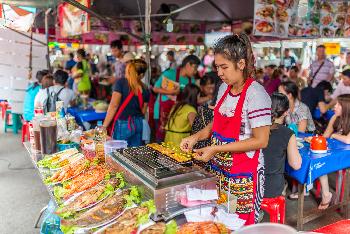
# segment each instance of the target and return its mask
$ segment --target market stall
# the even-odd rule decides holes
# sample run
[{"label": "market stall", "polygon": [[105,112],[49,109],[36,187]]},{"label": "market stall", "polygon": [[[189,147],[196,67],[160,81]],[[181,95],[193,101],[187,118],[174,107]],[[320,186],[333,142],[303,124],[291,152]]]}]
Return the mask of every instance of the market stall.
[{"label": "market stall", "polygon": [[44,116],[38,112],[31,125],[31,141],[24,143],[32,162],[46,187],[50,197],[55,207],[54,214],[56,218],[53,224],[47,224],[45,220],[41,230],[48,234],[50,228],[58,228],[64,233],[184,233],[192,228],[213,230],[209,233],[227,233],[231,230],[239,229],[244,223],[234,212],[234,207],[226,197],[219,196],[216,187],[216,177],[202,169],[201,164],[193,160],[191,154],[182,152],[179,148],[172,144],[151,144],[140,147],[125,148],[125,142],[117,141],[106,141],[107,136],[105,130],[99,127],[90,131],[82,132],[77,126],[72,117],[68,116],[64,117],[59,102],[57,111]]}]

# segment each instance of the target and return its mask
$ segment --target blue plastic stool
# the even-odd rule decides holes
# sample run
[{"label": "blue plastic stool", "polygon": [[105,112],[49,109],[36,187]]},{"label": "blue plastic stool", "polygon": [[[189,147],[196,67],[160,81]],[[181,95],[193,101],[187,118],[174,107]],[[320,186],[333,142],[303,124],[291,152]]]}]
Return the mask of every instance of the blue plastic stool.
[{"label": "blue plastic stool", "polygon": [[[21,121],[20,114],[16,114],[11,112],[11,110],[7,110],[5,115],[4,128],[4,132],[6,133],[8,129],[12,129],[12,132],[16,134],[18,134],[18,131],[21,127]],[[12,124],[11,122],[10,120],[12,120]]]}]

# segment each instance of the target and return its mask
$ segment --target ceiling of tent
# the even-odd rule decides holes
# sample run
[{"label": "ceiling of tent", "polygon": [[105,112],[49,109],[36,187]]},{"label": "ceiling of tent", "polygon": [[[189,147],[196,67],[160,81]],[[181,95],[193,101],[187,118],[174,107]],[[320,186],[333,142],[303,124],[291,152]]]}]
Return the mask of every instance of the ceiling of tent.
[{"label": "ceiling of tent", "polygon": [[[141,13],[144,14],[145,4],[145,0],[94,0],[91,8],[101,15],[110,18],[119,18],[120,16],[135,15],[139,14],[137,1],[139,1]],[[226,23],[228,19],[216,9],[207,1],[204,1],[181,12],[175,20],[194,21],[219,22],[225,21]],[[253,18],[254,4],[254,0],[212,0],[231,20],[248,19]],[[45,8],[54,7],[61,1],[59,0],[0,0],[0,3],[4,3],[25,6],[30,6],[38,8]],[[152,14],[156,14],[162,3],[169,4],[176,4],[180,7],[187,5],[196,1],[197,0],[152,0]]]},{"label": "ceiling of tent", "polygon": [[[92,8],[102,15],[113,18],[120,16],[131,15],[139,15],[137,0],[99,0],[94,2]],[[193,21],[205,21],[209,22],[228,21],[228,19],[216,9],[207,1],[203,1],[181,12],[176,19],[178,20]],[[242,0],[212,0],[218,7],[228,15],[231,20],[248,19],[253,18],[254,4],[254,0],[245,0],[242,5]],[[152,0],[152,14],[156,14],[162,3],[169,4],[177,4],[180,8],[191,3],[195,2],[195,0]],[[144,0],[139,0],[141,12],[144,15]]]}]

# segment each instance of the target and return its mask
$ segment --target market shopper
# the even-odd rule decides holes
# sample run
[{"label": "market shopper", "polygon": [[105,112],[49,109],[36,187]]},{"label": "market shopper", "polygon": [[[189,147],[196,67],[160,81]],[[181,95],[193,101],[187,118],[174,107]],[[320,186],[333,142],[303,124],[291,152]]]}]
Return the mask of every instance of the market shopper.
[{"label": "market shopper", "polygon": [[169,63],[169,65],[167,69],[176,69],[177,66],[175,58],[175,52],[171,50],[169,51],[168,51],[166,55],[167,59],[167,60]]},{"label": "market shopper", "polygon": [[207,127],[195,134],[184,139],[181,143],[182,150],[190,152],[197,141],[206,139],[211,136],[213,145],[205,148],[195,150],[197,160],[205,161],[209,161],[210,170],[217,175],[220,182],[218,184],[221,188],[237,197],[237,205],[236,212],[240,218],[246,220],[246,225],[257,223],[261,201],[263,197],[264,167],[263,156],[261,149],[266,147],[268,143],[271,123],[271,102],[270,98],[262,86],[252,79],[254,76],[254,59],[250,42],[248,36],[244,34],[237,35],[227,36],[219,40],[214,48],[215,54],[215,62],[218,70],[218,74],[224,82],[220,88],[218,96],[218,101],[214,110],[214,120]]},{"label": "market shopper", "polygon": [[28,89],[27,87],[23,105],[23,117],[25,121],[30,121],[32,120],[34,116],[35,98],[40,90],[41,88],[42,79],[47,75],[49,74],[49,70],[41,70],[36,73],[36,80],[38,80],[34,82],[29,84]]},{"label": "market shopper", "polygon": [[157,128],[156,137],[158,142],[162,141],[165,136],[165,127],[167,123],[169,114],[172,108],[175,103],[177,97],[187,84],[195,84],[194,76],[196,75],[198,67],[200,61],[198,57],[194,55],[187,55],[183,60],[181,65],[176,69],[169,69],[163,72],[156,82],[154,86],[153,91],[157,94],[157,99],[155,103],[154,110],[154,118],[157,125],[156,130]]},{"label": "market shopper", "polygon": [[290,52],[289,48],[286,48],[284,51],[284,53],[283,64],[286,70],[289,71],[292,66],[296,66],[296,61],[294,57],[292,56],[290,56]]},{"label": "market shopper", "polygon": [[[63,101],[65,110],[69,107],[74,105],[75,103],[75,96],[74,92],[70,89],[65,87],[66,83],[68,79],[68,73],[62,70],[58,70],[54,73],[53,77],[54,81],[54,86],[48,87],[44,89],[39,93],[38,94],[35,99],[35,106],[42,107],[44,108],[44,111],[49,111],[49,109],[48,105],[56,106],[55,105],[55,103],[50,103],[51,101],[55,102],[56,101]],[[55,99],[55,96],[57,96],[57,99]]]},{"label": "market shopper", "polygon": [[305,80],[304,80],[300,77],[299,76],[299,68],[296,66],[292,66],[289,71],[289,80],[295,83],[299,89],[300,90],[304,89],[306,87],[306,83]]},{"label": "market shopper", "polygon": [[212,102],[213,96],[215,90],[216,84],[215,86],[215,81],[214,77],[206,75],[204,75],[200,80],[200,93],[198,99],[198,103],[199,105],[208,104]]},{"label": "market shopper", "polygon": [[270,96],[275,92],[276,92],[281,82],[282,77],[283,73],[280,69],[275,69],[272,74],[272,75],[269,79],[265,81],[264,86],[266,91]]},{"label": "market shopper", "polygon": [[165,142],[171,142],[177,145],[179,145],[182,139],[189,136],[191,132],[191,128],[195,118],[197,114],[197,108],[198,104],[197,101],[200,90],[195,84],[188,84],[185,88],[180,98],[176,102],[170,113],[168,121],[166,127]]},{"label": "market shopper", "polygon": [[143,123],[144,115],[146,112],[150,94],[145,85],[141,80],[145,75],[147,68],[146,62],[140,59],[132,60],[127,66],[125,72],[126,79],[121,79],[117,80],[113,92],[111,101],[108,108],[106,117],[103,124],[104,128],[111,127],[111,136],[117,140],[125,140],[128,142],[128,146],[139,146],[143,145],[142,139]]},{"label": "market shopper", "polygon": [[287,96],[289,100],[290,108],[290,110],[286,118],[286,123],[289,125],[296,125],[297,129],[297,131],[302,132],[312,132],[315,130],[315,126],[313,122],[311,113],[308,107],[303,103],[299,101],[299,92],[298,88],[295,83],[291,82],[292,81],[282,82],[278,89],[279,92]]},{"label": "market shopper", "polygon": [[[331,119],[323,136],[329,138],[335,139],[342,142],[346,144],[350,144],[350,94],[341,95],[337,98],[337,102],[335,106],[335,115]],[[333,198],[333,194],[329,191],[328,176],[326,175],[319,177],[320,181],[322,194],[322,199],[320,204],[318,208],[323,210],[328,208]]]},{"label": "market shopper", "polygon": [[268,146],[263,151],[265,162],[265,190],[264,197],[271,198],[282,196],[285,184],[284,174],[285,172],[285,162],[287,161],[290,166],[295,170],[298,170],[301,166],[302,159],[299,153],[297,145],[296,137],[292,130],[284,126],[285,119],[288,114],[289,104],[288,98],[284,94],[276,93],[271,96],[272,106],[272,120],[273,124],[271,129]]},{"label": "market shopper", "polygon": [[78,62],[75,67],[72,78],[74,79],[77,84],[77,89],[79,93],[85,95],[89,95],[91,88],[90,74],[91,75],[90,67],[89,63],[86,58],[86,53],[84,49],[79,49],[77,52],[77,60]]},{"label": "market shopper", "polygon": [[348,70],[344,70],[341,74],[341,79],[331,96],[331,100],[327,107],[329,109],[333,108],[337,102],[337,97],[344,94],[350,94],[350,69],[346,69]]},{"label": "market shopper", "polygon": [[325,47],[324,45],[318,45],[316,51],[317,60],[314,61],[310,66],[311,74],[310,72],[310,77],[308,78],[308,82],[312,87],[316,87],[318,83],[319,83],[324,80],[331,82],[333,80],[335,72],[335,68],[334,64],[330,60],[326,58]]},{"label": "market shopper", "polygon": [[114,56],[116,60],[114,64],[114,76],[110,77],[109,82],[109,83],[113,85],[116,81],[120,79],[125,78],[125,70],[126,66],[124,62],[122,61],[124,53],[123,50],[123,45],[121,41],[122,40],[115,40],[111,42],[110,46],[112,55]]}]

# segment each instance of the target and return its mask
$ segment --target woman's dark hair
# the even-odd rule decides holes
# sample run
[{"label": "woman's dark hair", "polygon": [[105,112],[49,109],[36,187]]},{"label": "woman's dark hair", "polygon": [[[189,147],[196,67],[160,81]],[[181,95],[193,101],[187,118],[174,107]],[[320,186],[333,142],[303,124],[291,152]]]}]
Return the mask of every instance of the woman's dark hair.
[{"label": "woman's dark hair", "polygon": [[293,70],[297,73],[299,73],[299,68],[297,66],[293,66],[289,69],[292,70]]},{"label": "woman's dark hair", "polygon": [[123,46],[122,42],[120,41],[122,40],[115,40],[111,42],[110,47],[112,48],[116,48],[120,50],[122,50]]},{"label": "woman's dark hair", "polygon": [[193,55],[189,55],[184,58],[180,67],[185,67],[186,65],[186,64],[190,63],[190,65],[200,65],[201,61],[200,60],[197,56]]},{"label": "woman's dark hair", "polygon": [[84,49],[78,49],[77,52],[77,54],[81,56],[81,57],[85,59],[86,57],[86,53]]},{"label": "woman's dark hair", "polygon": [[76,65],[77,69],[82,70],[83,70],[83,63],[82,62],[78,62]]},{"label": "woman's dark hair", "polygon": [[54,79],[52,75],[50,74],[46,75],[42,80],[42,89],[48,88],[54,85],[53,82]]},{"label": "woman's dark hair", "polygon": [[275,69],[272,74],[271,79],[272,80],[279,79],[283,74],[282,70],[278,68],[279,69]]},{"label": "woman's dark hair", "polygon": [[342,135],[346,135],[349,134],[350,130],[350,94],[345,94],[338,96],[337,99],[338,102],[342,108],[342,112],[341,114],[336,120],[334,124],[336,131],[341,132]]},{"label": "woman's dark hair", "polygon": [[333,88],[330,82],[323,80],[325,81],[322,81],[315,87],[321,89],[323,91],[327,90],[331,93],[333,92]]},{"label": "woman's dark hair", "polygon": [[215,82],[216,82],[214,77],[206,74],[200,79],[200,86],[204,86],[210,84],[215,84]]},{"label": "woman's dark hair", "polygon": [[36,74],[36,76],[37,82],[34,83],[32,87],[33,88],[34,88],[38,87],[41,83],[43,78],[50,73],[49,71],[45,69],[46,70],[39,70]]},{"label": "woman's dark hair", "polygon": [[299,94],[299,90],[297,86],[294,82],[288,81],[284,81],[286,82],[283,82],[279,85],[283,87],[287,94],[291,94],[292,96],[295,100],[298,99]]},{"label": "woman's dark hair", "polygon": [[188,104],[197,109],[198,104],[197,103],[197,99],[200,92],[200,90],[198,86],[194,84],[188,84],[184,89],[181,95],[180,96],[179,100],[178,100],[170,114],[168,122],[169,124],[170,122],[171,121],[175,122],[175,118],[177,113],[184,105]]},{"label": "woman's dark hair", "polygon": [[254,65],[255,61],[251,45],[249,38],[246,34],[243,33],[239,35],[238,34],[226,36],[218,40],[214,47],[214,54],[221,54],[225,58],[233,62],[235,66],[242,58],[245,62],[245,67],[243,71],[244,77],[246,78],[250,77],[255,78],[255,69]]},{"label": "woman's dark hair", "polygon": [[286,95],[279,93],[275,92],[277,93],[273,93],[271,97],[272,105],[271,109],[272,115],[272,123],[274,123],[275,119],[280,118],[289,108],[289,101]]}]

